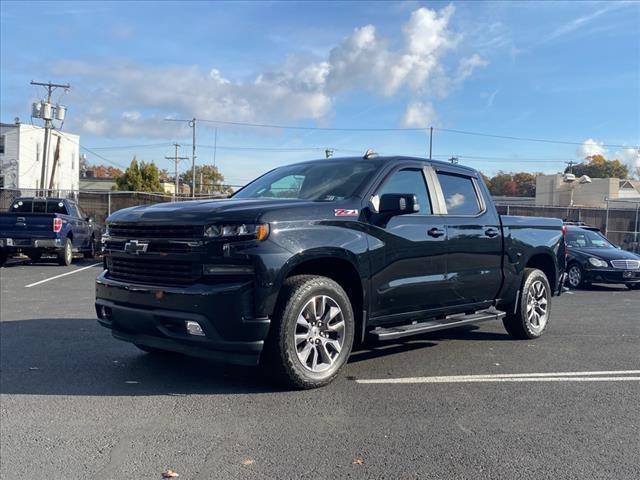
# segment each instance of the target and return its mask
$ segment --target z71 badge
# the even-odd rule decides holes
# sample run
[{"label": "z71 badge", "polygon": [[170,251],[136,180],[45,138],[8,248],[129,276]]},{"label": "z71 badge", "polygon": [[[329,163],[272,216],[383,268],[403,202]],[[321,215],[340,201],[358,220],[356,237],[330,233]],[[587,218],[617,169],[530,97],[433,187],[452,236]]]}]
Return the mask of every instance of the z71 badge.
[{"label": "z71 badge", "polygon": [[339,217],[346,216],[358,216],[359,212],[358,209],[334,209],[334,216],[341,216]]}]

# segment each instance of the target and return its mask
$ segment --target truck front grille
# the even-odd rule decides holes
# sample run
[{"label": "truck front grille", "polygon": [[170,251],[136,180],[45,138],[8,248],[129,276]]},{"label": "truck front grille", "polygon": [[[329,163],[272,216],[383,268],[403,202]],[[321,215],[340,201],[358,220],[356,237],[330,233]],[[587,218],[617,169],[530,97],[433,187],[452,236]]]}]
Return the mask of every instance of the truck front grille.
[{"label": "truck front grille", "polygon": [[109,232],[110,236],[130,239],[199,239],[203,237],[204,229],[203,225],[166,225],[135,223],[111,223],[109,226]]},{"label": "truck front grille", "polygon": [[178,261],[165,261],[148,258],[131,258],[111,257],[108,261],[109,276],[117,280],[154,285],[181,286],[192,284],[196,282],[201,276],[201,266],[192,262]]}]

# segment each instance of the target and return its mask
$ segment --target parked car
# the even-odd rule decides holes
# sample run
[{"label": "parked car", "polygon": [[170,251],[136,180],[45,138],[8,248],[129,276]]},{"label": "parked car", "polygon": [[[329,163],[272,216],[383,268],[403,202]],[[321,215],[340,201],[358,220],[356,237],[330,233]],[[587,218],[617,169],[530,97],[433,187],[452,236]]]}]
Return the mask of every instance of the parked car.
[{"label": "parked car", "polygon": [[75,253],[81,253],[88,258],[93,258],[100,247],[101,229],[74,201],[68,199],[36,197],[23,197],[15,200],[6,212],[0,213],[0,265],[4,264],[7,258],[18,253],[24,253],[33,261],[39,261],[44,254],[54,254],[59,265],[70,265]]},{"label": "parked car", "polygon": [[624,284],[631,289],[640,289],[640,255],[621,249],[608,240],[598,229],[584,224],[582,225],[566,225],[567,232],[566,236],[568,257],[567,258],[567,272],[566,281],[568,286],[575,289],[593,283]]},{"label": "parked car", "polygon": [[263,364],[281,383],[294,388],[314,388],[332,381],[347,360],[355,341],[393,339],[489,320],[501,320],[513,338],[532,339],[541,336],[549,324],[551,296],[560,295],[565,264],[565,244],[561,219],[499,216],[478,171],[460,166],[408,157],[371,157],[321,160],[277,168],[251,182],[228,199],[167,203],[120,210],[107,218],[105,268],[96,283],[96,309],[100,324],[110,329],[115,338],[133,343],[146,352],[172,351],[244,365]]}]

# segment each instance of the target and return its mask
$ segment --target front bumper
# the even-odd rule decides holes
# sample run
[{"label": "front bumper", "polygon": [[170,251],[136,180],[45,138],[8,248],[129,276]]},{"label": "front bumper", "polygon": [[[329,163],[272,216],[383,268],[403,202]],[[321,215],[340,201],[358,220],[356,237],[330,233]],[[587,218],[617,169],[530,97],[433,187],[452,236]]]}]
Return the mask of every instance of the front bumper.
[{"label": "front bumper", "polygon": [[[96,310],[100,324],[111,329],[115,338],[133,343],[241,365],[256,365],[259,361],[265,340],[268,334],[270,322],[269,318],[253,318],[253,282],[238,282],[209,285],[201,283],[185,287],[165,287],[127,283],[110,279],[106,270],[96,280]],[[186,329],[186,321],[198,322],[204,332],[204,336],[192,335]]]},{"label": "front bumper", "polygon": [[584,269],[584,281],[588,283],[600,283],[625,284],[640,283],[640,270],[632,270],[614,269],[608,268],[610,269]]},{"label": "front bumper", "polygon": [[23,250],[38,249],[60,249],[63,247],[62,240],[58,238],[44,239],[36,239],[28,238],[24,239],[20,238],[0,238],[0,248],[6,249],[8,251],[13,251],[18,252]]}]

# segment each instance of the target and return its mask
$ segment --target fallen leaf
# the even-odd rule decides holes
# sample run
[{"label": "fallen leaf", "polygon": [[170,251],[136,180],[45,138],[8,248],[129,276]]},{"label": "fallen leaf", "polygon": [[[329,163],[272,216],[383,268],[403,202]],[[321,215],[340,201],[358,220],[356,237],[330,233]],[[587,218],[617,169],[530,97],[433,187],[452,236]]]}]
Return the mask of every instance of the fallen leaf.
[{"label": "fallen leaf", "polygon": [[355,465],[364,465],[364,460],[361,456],[357,456],[352,460],[352,464]]},{"label": "fallen leaf", "polygon": [[179,474],[171,469],[167,469],[166,471],[162,473],[162,478],[172,478],[179,477]]},{"label": "fallen leaf", "polygon": [[255,462],[256,461],[250,458],[248,458],[242,461],[242,465],[246,465],[245,466],[254,464]]}]

